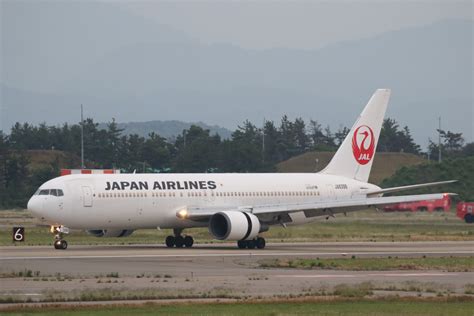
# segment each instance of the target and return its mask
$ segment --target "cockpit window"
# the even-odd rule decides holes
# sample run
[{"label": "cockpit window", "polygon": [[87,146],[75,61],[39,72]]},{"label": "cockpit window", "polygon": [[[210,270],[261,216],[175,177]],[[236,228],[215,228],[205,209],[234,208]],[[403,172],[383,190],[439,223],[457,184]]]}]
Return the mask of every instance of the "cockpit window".
[{"label": "cockpit window", "polygon": [[64,196],[63,190],[59,189],[41,189],[36,192],[35,195],[45,195],[60,196]]}]

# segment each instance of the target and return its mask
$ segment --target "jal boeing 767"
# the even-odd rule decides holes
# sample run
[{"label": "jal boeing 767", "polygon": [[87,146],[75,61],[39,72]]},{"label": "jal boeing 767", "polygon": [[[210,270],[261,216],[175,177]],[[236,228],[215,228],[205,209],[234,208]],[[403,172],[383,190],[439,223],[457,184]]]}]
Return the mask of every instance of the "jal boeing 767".
[{"label": "jal boeing 767", "polygon": [[190,235],[182,236],[183,229],[198,227],[208,227],[210,235],[216,239],[236,241],[239,248],[265,248],[265,239],[259,235],[274,225],[295,225],[308,223],[318,218],[396,203],[442,198],[444,193],[383,197],[383,194],[426,186],[436,185],[453,182],[447,181],[381,189],[368,181],[390,93],[390,89],[379,89],[372,96],[327,167],[319,173],[205,174],[83,174],[62,176],[44,183],[28,202],[28,209],[37,217],[51,226],[51,232],[55,235],[54,248],[67,249],[67,242],[62,237],[72,229],[84,229],[89,233],[98,237],[124,237],[139,229],[173,229],[173,235],[168,236],[165,242],[168,247],[191,247],[194,241]]}]

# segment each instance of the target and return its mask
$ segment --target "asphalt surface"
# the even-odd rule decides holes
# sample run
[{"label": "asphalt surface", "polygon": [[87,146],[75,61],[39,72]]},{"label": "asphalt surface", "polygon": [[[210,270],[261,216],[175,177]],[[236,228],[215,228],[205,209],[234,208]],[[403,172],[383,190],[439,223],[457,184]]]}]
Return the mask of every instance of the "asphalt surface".
[{"label": "asphalt surface", "polygon": [[[376,242],[280,243],[268,244],[264,250],[239,250],[232,244],[197,245],[192,248],[167,248],[162,245],[88,246],[80,245],[72,245],[66,250],[56,250],[52,247],[0,247],[0,272],[19,271],[26,268],[48,274],[62,273],[84,275],[105,273],[112,271],[127,275],[134,275],[138,273],[156,273],[158,268],[163,273],[169,273],[178,275],[183,272],[193,270],[200,274],[219,274],[221,270],[228,274],[240,274],[231,263],[237,261],[246,263],[252,266],[259,260],[270,258],[341,258],[354,256],[359,257],[421,257],[474,256],[474,241],[464,241],[460,242]],[[219,266],[217,270],[211,268]]]},{"label": "asphalt surface", "polygon": [[[3,278],[0,283],[0,298],[10,295],[27,296],[34,299],[44,296],[47,291],[58,290],[67,293],[80,290],[87,291],[105,287],[134,289],[157,288],[178,293],[182,291],[207,291],[224,290],[237,295],[260,296],[286,295],[339,284],[355,284],[369,281],[381,285],[393,284],[398,285],[411,282],[417,282],[421,284],[431,284],[437,289],[446,289],[453,293],[463,294],[465,285],[474,282],[474,272],[418,271],[346,271],[289,269],[277,268],[265,269],[258,266],[261,260],[275,258],[322,258],[369,257],[374,259],[384,257],[425,257],[474,256],[474,240],[460,242],[389,242],[273,243],[269,243],[264,250],[239,250],[232,244],[197,245],[190,249],[170,249],[160,245],[90,246],[71,245],[67,250],[56,250],[51,247],[0,247],[0,273],[5,274],[26,270],[39,271],[40,276],[54,276],[59,274],[71,277],[69,281],[57,281],[28,278]],[[106,277],[112,272],[118,274],[119,278]],[[106,283],[107,279],[120,281],[116,283]]]}]

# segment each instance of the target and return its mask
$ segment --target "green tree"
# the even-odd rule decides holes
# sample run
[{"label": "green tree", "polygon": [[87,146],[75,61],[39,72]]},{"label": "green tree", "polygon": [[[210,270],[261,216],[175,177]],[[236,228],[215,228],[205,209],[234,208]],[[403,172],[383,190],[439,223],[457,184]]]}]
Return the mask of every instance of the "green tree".
[{"label": "green tree", "polygon": [[148,163],[151,167],[156,169],[165,167],[169,166],[171,157],[171,145],[165,141],[166,139],[152,132],[148,137],[143,144],[141,156],[144,162]]},{"label": "green tree", "polygon": [[407,126],[400,130],[398,123],[394,119],[388,118],[383,121],[380,137],[377,148],[377,151],[382,152],[404,152],[416,154],[420,154],[420,146],[415,143]]},{"label": "green tree", "polygon": [[335,133],[334,137],[336,146],[340,146],[348,134],[349,134],[350,130],[346,127],[340,127],[336,133]]},{"label": "green tree", "polygon": [[265,121],[264,130],[264,150],[263,161],[266,163],[274,163],[282,160],[284,156],[279,149],[279,142],[281,135],[277,128],[275,126],[273,121]]},{"label": "green tree", "polygon": [[294,140],[296,148],[298,153],[302,153],[309,149],[309,144],[310,140],[308,134],[307,136],[306,126],[304,120],[301,118],[296,118],[293,124],[292,125],[292,130],[293,128],[292,135],[294,136]]},{"label": "green tree", "polygon": [[175,142],[177,153],[175,160],[175,170],[178,172],[207,172],[209,169],[216,168],[219,154],[216,150],[220,147],[221,141],[220,136],[216,134],[211,136],[209,130],[205,130],[197,126],[193,125],[187,130],[185,130],[183,135],[178,136]]},{"label": "green tree", "polygon": [[463,156],[474,156],[474,142],[472,142],[467,144],[463,147],[463,148],[462,152]]},{"label": "green tree", "polygon": [[8,143],[8,139],[3,133],[3,131],[0,131],[0,207],[6,207],[7,192],[6,191],[7,186],[6,179],[7,165]]},{"label": "green tree", "polygon": [[26,207],[26,203],[29,197],[27,181],[29,173],[27,167],[29,161],[24,152],[23,151],[8,152],[6,159],[5,166],[5,192],[6,200],[4,203],[6,207],[13,207],[17,206]]},{"label": "green tree", "polygon": [[256,128],[257,127],[247,120],[232,134],[232,139],[224,141],[222,145],[220,167],[222,171],[233,172],[253,172],[262,169],[264,157],[262,155],[262,134],[260,130]]}]

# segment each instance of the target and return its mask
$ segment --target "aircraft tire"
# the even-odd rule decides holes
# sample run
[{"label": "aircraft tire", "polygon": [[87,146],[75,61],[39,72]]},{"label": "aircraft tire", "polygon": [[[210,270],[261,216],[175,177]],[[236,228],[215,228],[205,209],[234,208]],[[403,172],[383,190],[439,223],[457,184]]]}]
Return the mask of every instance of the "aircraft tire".
[{"label": "aircraft tire", "polygon": [[60,239],[56,240],[55,240],[54,244],[54,248],[59,250],[63,250],[67,249],[68,245],[67,241]]},{"label": "aircraft tire", "polygon": [[249,240],[247,241],[247,245],[248,249],[255,249],[257,245],[256,246],[256,242],[254,238],[253,240]]},{"label": "aircraft tire", "polygon": [[174,247],[175,243],[175,237],[173,236],[167,236],[165,242],[165,243],[168,248],[170,248]]},{"label": "aircraft tire", "polygon": [[193,238],[191,236],[187,236],[185,237],[184,238],[184,246],[187,248],[189,248],[193,246],[194,242]]},{"label": "aircraft tire", "polygon": [[61,249],[61,240],[55,240],[54,244],[54,248],[57,249]]},{"label": "aircraft tire", "polygon": [[260,237],[259,236],[256,240],[256,247],[259,249],[264,249],[266,244],[266,242],[264,238]]},{"label": "aircraft tire", "polygon": [[247,241],[243,240],[239,240],[237,243],[237,245],[239,249],[243,249],[247,248]]},{"label": "aircraft tire", "polygon": [[175,239],[175,244],[176,248],[182,248],[184,245],[184,238],[181,236],[176,236]]}]

